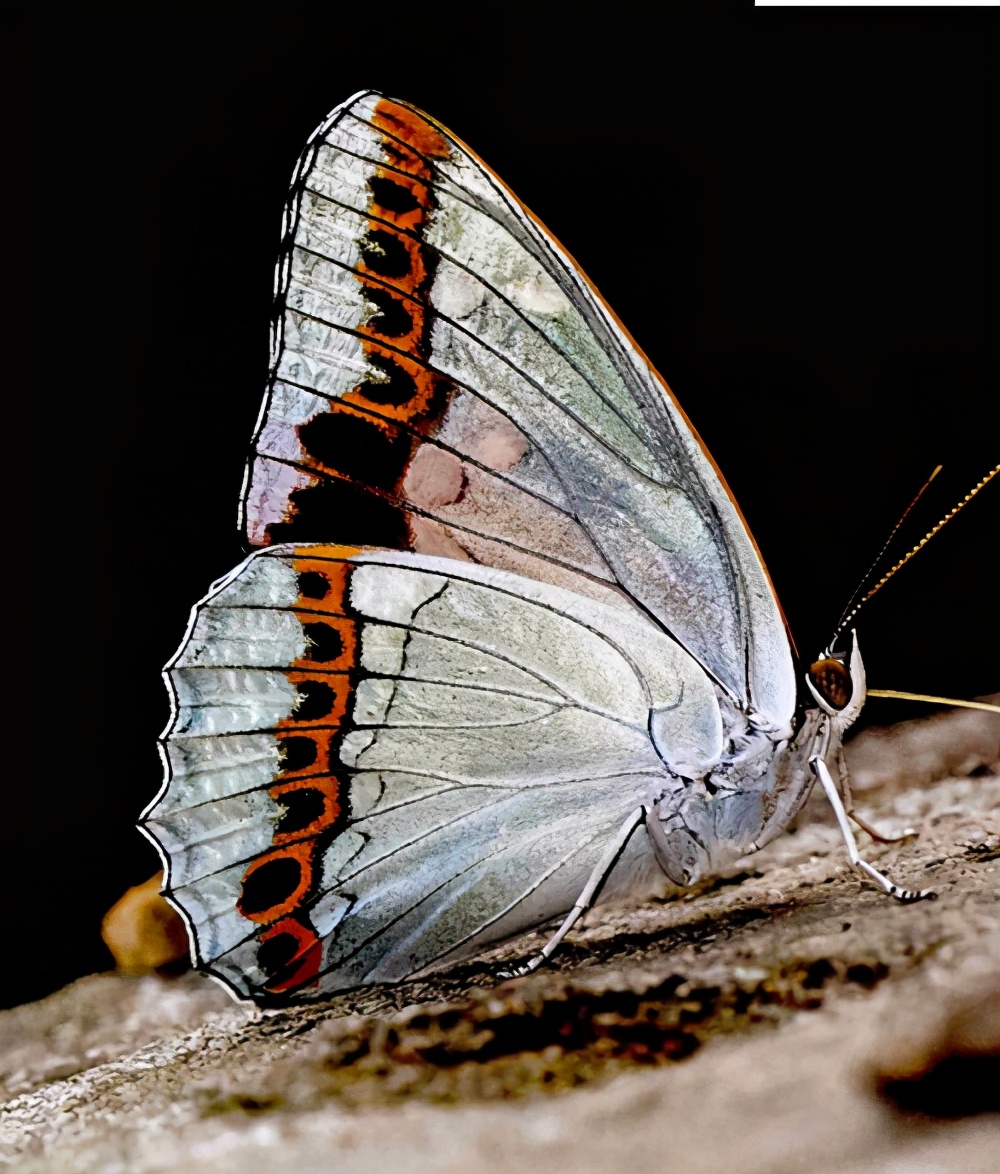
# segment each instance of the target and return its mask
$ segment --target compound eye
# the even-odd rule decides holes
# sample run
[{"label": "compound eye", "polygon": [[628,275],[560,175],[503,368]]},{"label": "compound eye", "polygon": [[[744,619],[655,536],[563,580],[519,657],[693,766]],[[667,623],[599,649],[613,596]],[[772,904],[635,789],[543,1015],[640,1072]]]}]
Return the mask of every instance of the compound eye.
[{"label": "compound eye", "polygon": [[809,668],[809,676],[815,688],[834,710],[843,710],[852,698],[853,686],[849,670],[838,660],[831,658],[815,661]]}]

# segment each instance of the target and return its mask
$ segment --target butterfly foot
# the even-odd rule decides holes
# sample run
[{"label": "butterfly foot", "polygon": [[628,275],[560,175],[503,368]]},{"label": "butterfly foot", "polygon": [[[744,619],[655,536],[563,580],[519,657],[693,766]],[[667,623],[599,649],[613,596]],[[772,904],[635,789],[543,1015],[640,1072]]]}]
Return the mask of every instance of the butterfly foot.
[{"label": "butterfly foot", "polygon": [[855,865],[889,895],[901,903],[908,904],[923,900],[937,900],[938,894],[933,889],[911,890],[896,885],[888,876],[865,861],[859,860]]},{"label": "butterfly foot", "polygon": [[546,959],[544,955],[537,955],[528,962],[508,968],[500,969],[496,971],[496,977],[501,980],[505,980],[522,977],[532,973],[539,968]]},{"label": "butterfly foot", "polygon": [[852,818],[869,833],[870,828],[854,814],[849,815],[845,809],[824,760],[816,754],[809,760],[811,768],[820,782],[835,813],[852,864],[862,872],[886,893],[902,903],[907,904],[922,900],[934,900],[938,895],[932,890],[909,890],[896,885],[888,876],[860,857],[849,821]]}]

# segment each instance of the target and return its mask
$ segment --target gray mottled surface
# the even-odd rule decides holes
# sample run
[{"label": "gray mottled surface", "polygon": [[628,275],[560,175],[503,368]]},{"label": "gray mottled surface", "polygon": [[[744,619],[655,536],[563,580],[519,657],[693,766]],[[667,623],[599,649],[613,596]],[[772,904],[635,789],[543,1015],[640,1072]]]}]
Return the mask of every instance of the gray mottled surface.
[{"label": "gray mottled surface", "polygon": [[[874,846],[862,835],[867,856],[904,884],[936,886],[940,900],[900,908],[848,872],[830,815],[814,797],[793,833],[735,868],[733,877],[685,895],[662,892],[647,902],[600,907],[567,943],[555,969],[502,985],[475,962],[423,982],[348,994],[309,1010],[264,1014],[233,1004],[221,990],[192,974],[175,981],[92,976],[39,1003],[2,1013],[3,1160],[24,1171],[292,1172],[609,1170],[910,1172],[991,1170],[1000,1136],[1000,1116],[976,1109],[976,1073],[996,1073],[1000,1048],[1000,833],[999,720],[983,714],[953,713],[863,736],[851,749],[861,810],[879,827],[913,823],[920,836],[899,846]],[[947,1121],[900,1112],[901,1087],[933,1112],[959,1112]],[[494,958],[523,958],[541,939],[528,936],[495,951]],[[925,1074],[948,1057],[959,1075],[937,1083]]]}]

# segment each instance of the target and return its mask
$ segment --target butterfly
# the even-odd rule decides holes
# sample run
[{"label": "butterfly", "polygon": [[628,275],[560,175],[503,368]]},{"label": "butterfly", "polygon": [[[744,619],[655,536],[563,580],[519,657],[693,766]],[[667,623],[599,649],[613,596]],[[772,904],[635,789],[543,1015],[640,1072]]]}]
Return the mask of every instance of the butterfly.
[{"label": "butterfly", "polygon": [[901,890],[858,856],[831,768],[841,767],[840,741],[866,699],[863,663],[854,637],[812,663],[800,704],[789,633],[759,553],[720,473],[670,391],[564,249],[466,145],[415,107],[368,90],[337,107],[312,134],[293,174],[277,268],[270,376],[241,495],[241,525],[253,553],[195,605],[182,646],[164,671],[174,710],[161,744],[166,781],[140,823],[163,857],[166,895],[186,922],[195,962],[241,997],[272,1005],[406,976],[471,955],[493,942],[566,914],[558,930],[522,973],[541,963],[617,870],[652,865],[685,886],[773,840],[801,808],[817,778],[835,807],[853,862],[902,900],[931,895]]}]

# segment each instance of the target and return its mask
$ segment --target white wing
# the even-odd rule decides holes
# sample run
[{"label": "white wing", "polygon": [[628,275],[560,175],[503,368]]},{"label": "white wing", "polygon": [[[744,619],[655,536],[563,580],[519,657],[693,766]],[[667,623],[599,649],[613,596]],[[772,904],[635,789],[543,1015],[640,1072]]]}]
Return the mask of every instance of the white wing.
[{"label": "white wing", "polygon": [[145,817],[145,828],[164,854],[170,896],[190,924],[200,963],[242,993],[263,1000],[400,978],[439,960],[455,958],[568,909],[624,816],[653,791],[680,785],[669,772],[702,773],[722,752],[722,723],[713,685],[694,659],[644,620],[567,590],[487,568],[413,554],[302,547],[261,551],[226,579],[195,609],[187,641],[166,672],[177,706],[165,743],[169,781]]}]

